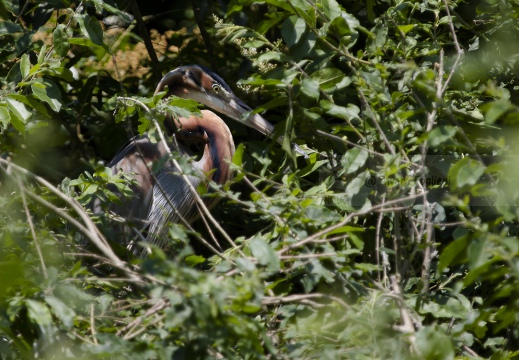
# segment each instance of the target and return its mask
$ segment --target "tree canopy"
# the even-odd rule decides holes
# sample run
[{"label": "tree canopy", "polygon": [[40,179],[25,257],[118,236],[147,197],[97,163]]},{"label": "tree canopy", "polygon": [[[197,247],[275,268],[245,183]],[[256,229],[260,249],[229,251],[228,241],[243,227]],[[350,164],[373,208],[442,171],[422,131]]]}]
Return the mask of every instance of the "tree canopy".
[{"label": "tree canopy", "polygon": [[[515,140],[519,135],[519,5],[516,1],[476,0],[356,1],[302,0],[154,2],[93,0],[48,2],[0,0],[0,359],[170,359],[418,359],[519,358],[519,165]],[[186,64],[206,65],[219,74],[242,100],[275,125],[275,137],[283,136],[282,145],[232,120],[227,121],[237,147],[232,163],[236,177],[225,185],[211,184],[211,192],[199,190],[201,197],[221,196],[219,205],[190,227],[170,223],[167,238],[172,257],[155,247],[145,259],[137,259],[116,243],[103,215],[93,214],[87,205],[97,198],[104,204],[119,201],[113,190],[131,196],[129,174],[113,174],[105,165],[129,138],[146,132],[157,140],[166,110],[182,117],[198,113],[202,106],[193,101],[152,93],[164,73]],[[193,158],[172,154],[187,174]],[[292,150],[293,141],[304,149],[308,159]]]}]

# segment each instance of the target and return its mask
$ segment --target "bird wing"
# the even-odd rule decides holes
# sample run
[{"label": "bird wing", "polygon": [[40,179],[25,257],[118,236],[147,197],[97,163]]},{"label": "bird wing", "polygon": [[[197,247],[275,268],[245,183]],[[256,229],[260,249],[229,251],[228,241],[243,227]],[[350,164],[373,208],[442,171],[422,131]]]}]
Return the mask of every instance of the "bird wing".
[{"label": "bird wing", "polygon": [[[152,202],[148,216],[148,220],[150,225],[146,241],[163,249],[166,244],[168,225],[172,223],[185,223],[189,224],[196,220],[199,216],[199,212],[195,196],[182,176],[179,175],[173,164],[168,163],[156,176],[157,182],[153,189]],[[202,181],[200,177],[188,175],[186,176],[195,189],[199,186]]]},{"label": "bird wing", "polygon": [[114,185],[109,185],[107,188],[116,194],[120,200],[119,204],[113,203],[109,204],[107,208],[103,208],[100,200],[96,199],[92,206],[93,213],[100,213],[105,212],[114,213],[126,221],[114,228],[113,236],[119,243],[128,244],[130,240],[134,238],[135,234],[130,231],[128,225],[132,225],[138,229],[144,229],[148,223],[147,218],[152,201],[154,180],[148,166],[152,162],[161,158],[166,155],[163,144],[151,142],[147,135],[132,138],[117,154],[107,165],[111,169],[113,174],[124,172],[129,174],[134,181],[130,186],[133,194],[130,198],[123,196]]}]

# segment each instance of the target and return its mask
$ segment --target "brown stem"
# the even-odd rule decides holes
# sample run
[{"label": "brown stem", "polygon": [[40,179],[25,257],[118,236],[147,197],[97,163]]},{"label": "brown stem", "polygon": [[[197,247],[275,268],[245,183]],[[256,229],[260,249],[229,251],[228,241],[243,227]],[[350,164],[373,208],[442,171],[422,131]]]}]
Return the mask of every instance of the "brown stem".
[{"label": "brown stem", "polygon": [[198,0],[192,0],[192,6],[197,24],[200,30],[205,46],[209,60],[211,66],[214,71],[218,73],[218,70],[213,50],[210,36],[205,27],[204,20],[201,13],[200,6]]},{"label": "brown stem", "polygon": [[135,18],[140,34],[144,41],[147,50],[151,60],[152,66],[152,71],[155,79],[158,84],[162,76],[160,65],[149,34],[147,30],[139,8],[137,4],[136,0],[130,0],[129,3],[130,8]]}]

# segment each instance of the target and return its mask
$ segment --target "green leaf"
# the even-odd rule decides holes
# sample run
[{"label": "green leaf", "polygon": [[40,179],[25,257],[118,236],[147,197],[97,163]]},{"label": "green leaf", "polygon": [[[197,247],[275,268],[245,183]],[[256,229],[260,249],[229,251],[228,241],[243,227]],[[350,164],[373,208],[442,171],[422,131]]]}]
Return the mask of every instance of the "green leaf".
[{"label": "green leaf", "polygon": [[332,39],[339,39],[339,43],[349,48],[354,45],[358,37],[358,32],[354,29],[351,28],[349,24],[344,17],[336,17],[330,24],[327,33]]},{"label": "green leaf", "polygon": [[86,38],[76,37],[78,38],[69,38],[68,40],[70,44],[81,46],[90,47],[96,49],[96,51],[103,51],[105,50],[103,46],[94,44],[90,39]]},{"label": "green leaf", "polygon": [[319,99],[320,93],[319,83],[318,82],[311,79],[306,78],[302,80],[301,85],[301,91],[306,95],[314,99]]},{"label": "green leaf", "polygon": [[[283,62],[285,61],[289,61],[290,59],[288,56],[280,52],[276,51],[266,51],[264,52],[263,52],[256,58],[254,60],[255,63],[260,64],[264,62],[277,61]],[[276,81],[280,83],[282,82],[278,81]]]},{"label": "green leaf", "polygon": [[[44,43],[40,50],[38,54],[38,57],[37,64],[40,65],[44,62],[46,54],[47,49],[47,45],[45,44]],[[55,40],[54,41],[55,43]]]},{"label": "green leaf", "polygon": [[346,153],[341,160],[341,163],[344,169],[346,169],[346,173],[349,174],[357,171],[359,168],[363,166],[368,158],[368,152],[362,149],[358,148],[352,148]]},{"label": "green leaf", "polygon": [[453,189],[460,189],[466,186],[472,186],[476,184],[485,171],[485,166],[479,162],[475,160],[468,157],[465,157],[454,164],[449,171],[448,175],[450,184]]},{"label": "green leaf", "polygon": [[20,61],[20,69],[22,77],[22,79],[26,79],[29,75],[31,67],[31,63],[30,62],[29,57],[27,54],[23,54]]},{"label": "green leaf", "polygon": [[129,24],[130,23],[134,21],[133,17],[126,13],[113,6],[110,5],[106,2],[102,0],[93,0],[94,4],[99,8],[107,10],[109,12],[118,16],[125,22]]},{"label": "green leaf", "polygon": [[485,252],[485,239],[480,236],[472,239],[467,249],[467,255],[470,268],[473,269],[477,268],[483,264],[489,258],[490,254],[489,252]]},{"label": "green leaf", "polygon": [[47,326],[52,324],[52,318],[51,313],[48,307],[42,302],[29,299],[25,301],[27,307],[28,313],[29,318],[31,318],[33,322],[41,327]]},{"label": "green leaf", "polygon": [[368,171],[365,171],[348,183],[345,190],[345,194],[344,203],[347,203],[349,200],[350,205],[354,208],[361,209],[366,209],[371,207],[371,203],[369,199],[369,195],[372,187],[376,184]]},{"label": "green leaf", "polygon": [[321,0],[324,13],[328,20],[331,21],[342,14],[342,10],[339,4],[336,0]]},{"label": "green leaf", "polygon": [[68,53],[70,48],[70,42],[69,42],[67,34],[65,30],[65,25],[59,23],[53,33],[53,38],[54,48],[59,57],[63,57],[67,56]]},{"label": "green leaf", "polygon": [[304,20],[298,16],[291,16],[285,20],[282,26],[281,33],[283,39],[288,46],[291,47],[296,44],[300,41],[302,36],[306,30],[306,25]]},{"label": "green leaf", "polygon": [[410,25],[399,25],[398,28],[404,35],[406,34],[416,26],[412,24],[408,24]]},{"label": "green leaf", "polygon": [[516,110],[514,106],[507,102],[503,101],[492,101],[481,106],[480,109],[484,114],[485,122],[488,124],[493,124],[502,116],[507,112]]},{"label": "green leaf", "polygon": [[17,130],[21,133],[25,133],[26,127],[24,121],[23,121],[14,113],[12,113],[11,116],[11,123],[16,130]]},{"label": "green leaf", "polygon": [[51,296],[45,296],[45,300],[52,309],[54,314],[61,320],[66,327],[72,327],[74,324],[75,311],[69,307],[59,299],[55,297]]},{"label": "green leaf", "polygon": [[11,35],[18,32],[22,32],[24,31],[23,27],[19,24],[8,21],[0,21],[0,35]]},{"label": "green leaf", "polygon": [[318,283],[322,280],[330,284],[334,282],[335,278],[334,273],[324,267],[318,259],[311,259],[306,266],[306,276],[302,280],[305,292],[307,293],[313,290]]},{"label": "green leaf", "polygon": [[332,88],[339,84],[343,87],[348,85],[352,82],[351,78],[345,76],[343,72],[335,68],[325,68],[316,71],[309,76],[313,80],[318,81],[319,85],[322,89],[327,89]]},{"label": "green leaf", "polygon": [[428,360],[449,360],[454,359],[455,352],[450,338],[443,333],[440,329],[428,326],[420,329],[416,334],[416,345],[422,358]]},{"label": "green leaf", "polygon": [[459,300],[451,297],[438,296],[435,300],[438,302],[432,301],[427,301],[423,303],[421,311],[424,313],[428,313],[437,318],[456,318],[461,319],[466,318],[468,312],[466,308],[463,306]]},{"label": "green leaf", "polygon": [[312,173],[317,170],[324,165],[328,163],[328,161],[326,160],[322,160],[316,161],[315,159],[316,157],[311,154],[310,157],[310,163],[305,167],[298,171],[298,175],[301,177],[304,177]]},{"label": "green leaf", "polygon": [[5,128],[9,125],[11,118],[10,114],[7,108],[2,106],[0,106],[0,126],[1,124],[3,128]]},{"label": "green leaf", "polygon": [[447,245],[440,255],[438,267],[438,271],[441,272],[446,268],[452,265],[460,263],[466,260],[466,254],[465,252],[470,239],[469,235],[465,233],[465,235],[457,238],[453,241]]},{"label": "green leaf", "polygon": [[103,45],[103,32],[100,24],[98,20],[94,18],[89,15],[77,15],[76,18],[80,26],[82,32],[84,36],[91,40],[95,44],[101,46]]},{"label": "green leaf", "polygon": [[49,117],[48,112],[46,108],[38,99],[33,96],[28,96],[16,94],[11,94],[10,93],[9,98],[16,100],[24,104],[30,108],[32,108],[36,110],[39,114],[39,115],[43,115],[45,117]]},{"label": "green leaf", "polygon": [[16,100],[10,98],[6,98],[6,101],[11,112],[24,124],[26,124],[31,114],[23,103]]},{"label": "green leaf", "polygon": [[52,110],[59,112],[61,108],[62,104],[62,100],[61,93],[59,89],[55,83],[50,80],[46,79],[38,79],[31,87],[34,95],[41,100],[49,104]]},{"label": "green leaf", "polygon": [[443,126],[437,127],[430,131],[427,135],[428,140],[428,144],[432,147],[436,147],[448,141],[454,137],[458,130],[458,128],[450,125]]},{"label": "green leaf", "polygon": [[232,159],[232,163],[237,166],[239,166],[241,167],[243,163],[243,155],[245,148],[244,144],[242,143],[240,143],[236,149]]},{"label": "green leaf", "polygon": [[326,113],[330,115],[338,118],[350,120],[355,119],[359,119],[360,109],[356,105],[352,104],[348,104],[348,107],[339,106],[332,103],[327,100],[322,100],[320,103],[323,108],[326,109]]},{"label": "green leaf", "polygon": [[255,237],[249,241],[249,246],[253,255],[258,261],[262,265],[267,266],[267,270],[272,271],[278,271],[280,267],[280,261],[275,250],[271,246],[268,242],[264,239],[260,237]]},{"label": "green leaf", "polygon": [[185,258],[185,262],[188,266],[193,267],[197,265],[205,262],[206,260],[203,256],[197,255],[190,255]]}]

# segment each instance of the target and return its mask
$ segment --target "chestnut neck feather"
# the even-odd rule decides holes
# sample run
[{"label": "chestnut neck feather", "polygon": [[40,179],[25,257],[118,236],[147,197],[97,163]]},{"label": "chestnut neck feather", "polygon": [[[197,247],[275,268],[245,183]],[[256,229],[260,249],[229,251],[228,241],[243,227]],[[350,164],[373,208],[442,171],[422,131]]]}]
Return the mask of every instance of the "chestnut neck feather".
[{"label": "chestnut neck feather", "polygon": [[202,116],[198,117],[193,115],[188,118],[178,118],[179,127],[180,134],[202,140],[205,144],[202,158],[195,165],[206,173],[208,173],[214,170],[210,178],[218,184],[222,184],[229,180],[233,175],[228,162],[231,161],[235,150],[233,139],[229,129],[223,120],[211,111],[207,110],[201,110]]}]

